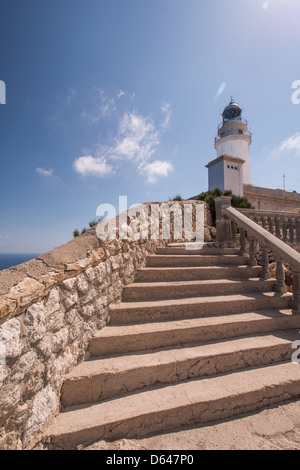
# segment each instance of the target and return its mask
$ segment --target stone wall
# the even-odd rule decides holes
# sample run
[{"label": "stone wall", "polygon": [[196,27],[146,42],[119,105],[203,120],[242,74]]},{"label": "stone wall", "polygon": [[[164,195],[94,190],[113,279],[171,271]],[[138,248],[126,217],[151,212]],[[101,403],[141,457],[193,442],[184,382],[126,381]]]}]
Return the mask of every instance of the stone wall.
[{"label": "stone wall", "polygon": [[[156,239],[122,240],[118,239],[99,241],[95,227],[68,243],[24,264],[0,272],[0,344],[5,345],[5,361],[0,367],[0,449],[30,449],[44,428],[58,412],[60,391],[65,376],[74,366],[88,357],[88,344],[96,330],[103,328],[109,321],[109,306],[121,300],[124,285],[132,282],[137,270],[144,266],[148,254],[154,253],[157,247],[166,245],[168,240]],[[190,205],[203,204],[205,208],[205,225],[211,225],[211,215],[208,206],[201,202],[190,201]],[[206,226],[206,240],[211,241],[211,231]],[[170,239],[174,241],[172,229]],[[183,203],[177,203],[181,209]],[[144,205],[149,209],[150,203]]]},{"label": "stone wall", "polygon": [[288,211],[298,209],[300,209],[300,194],[294,192],[290,192],[284,191],[280,189],[272,190],[274,189],[263,188],[250,185],[244,185],[244,195],[253,206],[258,210],[265,210]]}]

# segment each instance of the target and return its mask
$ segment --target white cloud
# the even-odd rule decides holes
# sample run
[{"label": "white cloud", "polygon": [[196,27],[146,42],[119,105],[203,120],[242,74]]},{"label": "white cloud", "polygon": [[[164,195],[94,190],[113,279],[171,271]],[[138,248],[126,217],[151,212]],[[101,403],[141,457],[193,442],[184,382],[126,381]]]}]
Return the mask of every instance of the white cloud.
[{"label": "white cloud", "polygon": [[115,140],[115,144],[109,150],[110,158],[130,160],[141,166],[145,165],[153,155],[160,144],[163,136],[169,128],[171,112],[171,108],[170,104],[165,104],[161,106],[161,110],[165,115],[164,120],[157,126],[150,117],[145,117],[135,112],[126,112],[120,121],[119,126],[118,133]]},{"label": "white cloud", "polygon": [[[102,177],[113,172],[113,168],[116,168],[116,163],[131,162],[136,168],[140,174],[146,174],[148,182],[155,182],[160,176],[166,176],[173,167],[171,163],[158,160],[151,162],[154,155],[161,144],[163,136],[169,130],[171,115],[171,104],[165,103],[160,107],[163,117],[160,121],[155,120],[152,116],[145,116],[134,110],[120,110],[121,104],[120,99],[128,97],[132,100],[135,95],[129,95],[121,89],[114,97],[109,97],[102,89],[93,89],[97,94],[98,103],[96,112],[89,118],[90,122],[97,123],[103,118],[116,119],[115,134],[109,134],[109,144],[101,142],[96,143],[93,149],[86,152],[86,156],[78,158],[74,163],[74,168],[78,173],[86,175],[92,174]],[[81,117],[88,117],[84,111]]]},{"label": "white cloud", "polygon": [[163,130],[163,132],[165,132],[169,130],[169,126],[171,117],[171,105],[168,103],[166,103],[161,106],[161,111],[165,114],[165,118],[161,125],[160,125]]},{"label": "white cloud", "polygon": [[171,162],[156,160],[156,161],[149,163],[145,165],[141,168],[141,172],[146,174],[147,176],[147,181],[150,183],[156,183],[159,177],[166,177],[172,170],[173,172],[173,166]]},{"label": "white cloud", "polygon": [[36,167],[36,172],[42,176],[46,177],[50,177],[54,175],[54,173],[53,169],[47,169],[38,167],[37,169]]},{"label": "white cloud", "polygon": [[286,139],[282,142],[279,148],[279,151],[293,151],[300,155],[300,132],[297,133]]},{"label": "white cloud", "polygon": [[75,96],[77,95],[77,92],[75,88],[71,87],[70,87],[67,92],[66,97],[67,103],[70,104]]},{"label": "white cloud", "polygon": [[94,157],[90,155],[85,156],[81,156],[75,160],[73,166],[76,172],[84,176],[91,175],[97,176],[99,177],[103,177],[107,175],[113,171],[112,165],[107,164],[106,158],[98,157]]},{"label": "white cloud", "polygon": [[109,152],[110,158],[117,159],[131,160],[139,164],[140,164],[149,160],[155,151],[156,147],[160,144],[160,138],[159,133],[151,120],[135,113],[125,113],[120,122],[117,136],[116,137],[114,145],[110,147]]},{"label": "white cloud", "polygon": [[264,149],[265,153],[269,153],[268,159],[271,160],[277,160],[277,161],[281,160],[287,163],[288,160],[293,160],[300,155],[300,132],[298,132],[287,138],[282,141],[282,142],[272,149]]},{"label": "white cloud", "polygon": [[125,95],[125,92],[122,90],[121,89],[117,95],[117,97],[118,99]]},{"label": "white cloud", "polygon": [[[124,96],[128,96],[127,93],[121,90],[114,96],[109,96],[104,90],[94,87],[93,106],[92,104],[93,110],[88,113],[84,110],[80,115],[85,118],[88,117],[92,124],[96,124],[102,119],[109,118],[113,116],[117,111],[117,104],[120,99]],[[131,98],[135,97],[131,94]]]}]

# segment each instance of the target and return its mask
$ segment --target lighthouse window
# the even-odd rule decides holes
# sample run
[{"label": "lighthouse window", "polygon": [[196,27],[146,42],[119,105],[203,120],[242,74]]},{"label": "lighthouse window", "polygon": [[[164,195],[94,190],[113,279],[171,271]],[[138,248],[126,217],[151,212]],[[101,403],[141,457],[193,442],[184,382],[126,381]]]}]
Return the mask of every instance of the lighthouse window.
[{"label": "lighthouse window", "polygon": [[234,167],[234,166],[227,165],[227,168],[230,169],[238,170],[238,167]]}]

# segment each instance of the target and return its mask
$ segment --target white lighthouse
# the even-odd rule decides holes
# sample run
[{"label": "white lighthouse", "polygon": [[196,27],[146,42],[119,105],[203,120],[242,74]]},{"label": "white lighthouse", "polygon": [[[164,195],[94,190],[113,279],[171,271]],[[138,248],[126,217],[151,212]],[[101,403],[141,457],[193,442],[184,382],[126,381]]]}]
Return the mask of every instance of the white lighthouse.
[{"label": "white lighthouse", "polygon": [[242,110],[240,106],[231,99],[230,103],[224,110],[222,114],[223,120],[218,129],[218,136],[215,140],[215,148],[217,152],[217,158],[209,163],[207,167],[209,171],[209,191],[219,187],[222,191],[231,190],[235,195],[243,196],[243,186],[251,184],[251,179],[250,156],[249,147],[251,143],[251,136],[248,130],[247,122],[242,117]]}]

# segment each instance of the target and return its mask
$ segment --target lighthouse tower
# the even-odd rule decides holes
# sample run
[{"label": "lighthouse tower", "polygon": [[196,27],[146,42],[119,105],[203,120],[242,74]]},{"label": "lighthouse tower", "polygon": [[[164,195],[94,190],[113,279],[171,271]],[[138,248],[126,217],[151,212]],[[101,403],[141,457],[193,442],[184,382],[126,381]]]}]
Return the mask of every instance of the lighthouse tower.
[{"label": "lighthouse tower", "polygon": [[215,140],[215,148],[217,152],[217,158],[209,163],[207,167],[209,170],[209,189],[212,190],[218,188],[223,191],[230,190],[237,195],[243,196],[243,185],[247,185],[251,184],[251,173],[249,147],[251,143],[251,136],[248,130],[247,122],[242,117],[242,110],[240,106],[231,99],[230,103],[224,110],[222,114],[223,119],[218,129],[218,136]]}]

